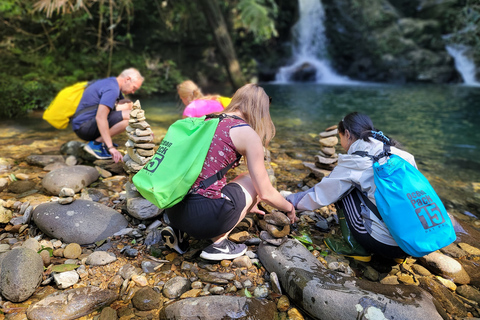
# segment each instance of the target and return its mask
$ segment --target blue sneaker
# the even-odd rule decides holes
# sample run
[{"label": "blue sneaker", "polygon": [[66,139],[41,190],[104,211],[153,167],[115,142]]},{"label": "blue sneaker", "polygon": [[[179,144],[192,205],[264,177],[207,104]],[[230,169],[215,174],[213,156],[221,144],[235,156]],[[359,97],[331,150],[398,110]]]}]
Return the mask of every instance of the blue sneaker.
[{"label": "blue sneaker", "polygon": [[84,150],[89,153],[96,157],[98,159],[111,159],[112,157],[110,153],[106,150],[103,143],[98,142],[94,141],[90,141],[84,146]]}]

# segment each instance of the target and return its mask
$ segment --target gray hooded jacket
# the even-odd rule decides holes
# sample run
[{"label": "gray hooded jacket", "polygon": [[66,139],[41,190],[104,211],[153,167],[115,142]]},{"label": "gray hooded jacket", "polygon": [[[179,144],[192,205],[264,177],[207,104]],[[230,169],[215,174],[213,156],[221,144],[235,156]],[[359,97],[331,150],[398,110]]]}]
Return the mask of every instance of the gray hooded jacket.
[{"label": "gray hooded jacket", "polygon": [[[370,138],[368,142],[360,139],[354,142],[350,147],[347,154],[339,154],[338,164],[331,173],[312,188],[306,191],[289,195],[286,199],[294,205],[297,210],[313,210],[336,202],[351,191],[353,188],[358,187],[376,205],[374,194],[376,187],[374,181],[373,164],[370,158],[352,154],[357,151],[365,151],[370,155],[379,155],[383,150],[383,142]],[[367,232],[378,241],[390,245],[397,246],[397,245],[384,223],[379,219],[367,207],[363,207],[361,212]],[[407,152],[391,146],[391,152],[399,156],[410,163],[416,168],[417,167],[413,156]],[[385,157],[379,160],[380,164],[386,162]]]}]

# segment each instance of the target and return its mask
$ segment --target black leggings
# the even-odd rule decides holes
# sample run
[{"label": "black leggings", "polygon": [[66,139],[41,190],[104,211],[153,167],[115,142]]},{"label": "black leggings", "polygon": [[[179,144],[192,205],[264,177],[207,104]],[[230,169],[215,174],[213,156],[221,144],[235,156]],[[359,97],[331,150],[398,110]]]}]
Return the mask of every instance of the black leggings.
[{"label": "black leggings", "polygon": [[367,231],[364,225],[364,218],[360,215],[362,201],[354,188],[354,190],[337,202],[335,204],[337,210],[343,210],[347,224],[354,239],[368,251],[372,253],[381,255],[390,258],[404,258],[408,255],[399,247],[385,244],[373,238]]}]

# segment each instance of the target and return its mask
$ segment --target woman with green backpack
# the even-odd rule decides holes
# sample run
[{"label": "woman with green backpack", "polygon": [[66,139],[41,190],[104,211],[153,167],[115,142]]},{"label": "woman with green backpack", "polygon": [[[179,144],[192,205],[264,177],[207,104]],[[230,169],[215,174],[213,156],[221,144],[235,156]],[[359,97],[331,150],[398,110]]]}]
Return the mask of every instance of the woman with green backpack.
[{"label": "woman with green backpack", "polygon": [[[245,216],[249,212],[265,214],[255,206],[259,200],[265,202],[281,211],[285,212],[292,224],[298,219],[295,214],[295,209],[292,204],[284,199],[271,183],[264,164],[264,150],[275,134],[275,128],[269,113],[270,99],[262,88],[255,84],[248,84],[238,89],[231,102],[223,112],[222,119],[218,124],[200,174],[192,187],[192,191],[173,207],[165,209],[170,225],[161,231],[162,237],[166,245],[182,254],[188,249],[188,236],[192,236],[197,239],[210,239],[213,243],[202,250],[201,257],[210,260],[232,259],[242,255],[246,252],[247,248],[245,244],[238,244],[229,240],[228,236],[233,229]],[[245,157],[248,168],[248,173],[240,175],[228,184],[225,176],[203,190],[201,187],[202,181],[221,171],[232,163],[234,167],[238,166],[241,155]],[[208,117],[205,121],[210,121]]]}]

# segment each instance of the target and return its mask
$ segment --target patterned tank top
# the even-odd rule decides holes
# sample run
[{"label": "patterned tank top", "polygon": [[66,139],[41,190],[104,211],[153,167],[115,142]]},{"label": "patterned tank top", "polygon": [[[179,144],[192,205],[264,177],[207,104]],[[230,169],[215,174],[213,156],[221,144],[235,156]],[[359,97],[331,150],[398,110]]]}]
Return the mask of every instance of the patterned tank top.
[{"label": "patterned tank top", "polygon": [[[230,128],[241,125],[248,125],[245,121],[239,118],[227,117],[220,121],[214,135],[201,172],[194,184],[193,189],[197,188],[201,181],[213,175],[230,164],[240,155],[236,150],[230,136]],[[196,193],[211,199],[217,199],[222,197],[221,190],[226,184],[226,175],[220,180],[218,180],[206,189],[198,189]],[[234,168],[239,165],[239,160],[231,167]]]}]

